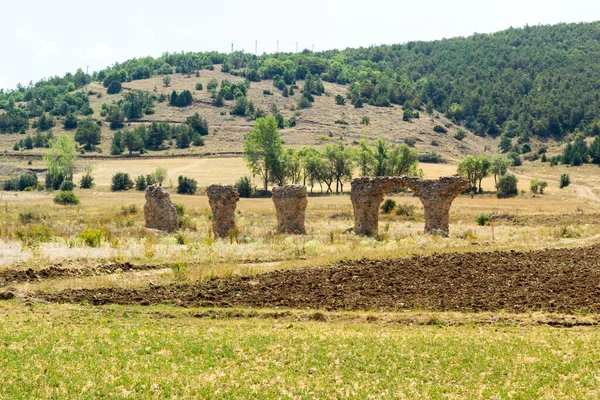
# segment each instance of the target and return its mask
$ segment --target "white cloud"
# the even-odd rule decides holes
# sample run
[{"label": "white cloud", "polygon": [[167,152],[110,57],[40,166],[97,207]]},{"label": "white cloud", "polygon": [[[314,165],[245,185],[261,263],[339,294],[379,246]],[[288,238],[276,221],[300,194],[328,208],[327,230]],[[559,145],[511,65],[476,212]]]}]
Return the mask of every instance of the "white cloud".
[{"label": "white cloud", "polygon": [[38,51],[36,55],[39,58],[44,58],[50,56],[54,56],[58,54],[58,49],[56,43],[47,40],[38,35],[37,33],[29,29],[27,30],[20,29],[16,31],[16,36],[26,41]]},{"label": "white cloud", "polygon": [[86,55],[88,59],[95,60],[103,60],[109,58],[113,55],[113,49],[108,46],[104,44],[98,44],[86,50]]}]

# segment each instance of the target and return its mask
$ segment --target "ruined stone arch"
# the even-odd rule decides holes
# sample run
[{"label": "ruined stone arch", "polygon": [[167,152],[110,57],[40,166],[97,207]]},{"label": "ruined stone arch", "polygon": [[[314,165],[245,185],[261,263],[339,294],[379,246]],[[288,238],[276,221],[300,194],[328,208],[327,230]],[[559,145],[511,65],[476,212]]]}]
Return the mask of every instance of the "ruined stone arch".
[{"label": "ruined stone arch", "polygon": [[448,236],[449,226],[449,211],[453,201],[458,195],[468,189],[470,185],[466,178],[459,176],[442,177],[438,179],[428,180],[404,176],[397,177],[355,178],[351,184],[351,200],[353,205],[355,222],[355,234],[373,236],[378,233],[379,208],[386,193],[405,188],[411,189],[423,204],[425,217],[425,232],[444,236]]}]

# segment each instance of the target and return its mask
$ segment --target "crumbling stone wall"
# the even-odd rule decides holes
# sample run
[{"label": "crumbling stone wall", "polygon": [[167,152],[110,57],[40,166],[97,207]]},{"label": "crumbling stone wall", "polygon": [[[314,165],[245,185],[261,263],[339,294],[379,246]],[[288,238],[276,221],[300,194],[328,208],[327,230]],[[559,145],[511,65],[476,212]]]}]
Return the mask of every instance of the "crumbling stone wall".
[{"label": "crumbling stone wall", "polygon": [[169,232],[174,231],[178,229],[178,214],[174,205],[171,201],[169,192],[160,186],[151,185],[146,188],[145,196],[146,202],[144,206],[144,213],[146,225],[147,228],[157,229]]},{"label": "crumbling stone wall", "polygon": [[232,185],[227,185],[213,184],[208,187],[206,192],[209,198],[209,203],[213,214],[212,221],[213,230],[215,237],[228,237],[230,230],[235,228],[235,214],[236,204],[240,197],[238,192]]},{"label": "crumbling stone wall", "polygon": [[288,185],[280,187],[274,187],[272,191],[273,197],[273,201],[275,206],[278,223],[278,233],[306,234],[305,223],[305,211],[308,203],[306,186],[300,185]]},{"label": "crumbling stone wall", "polygon": [[471,186],[466,178],[458,176],[450,176],[432,180],[427,180],[409,177],[392,177],[358,178],[352,181],[351,199],[353,204],[355,220],[355,230],[356,234],[372,236],[377,234],[378,228],[379,207],[383,200],[384,194],[394,190],[409,188],[418,196],[424,206],[425,222],[425,233],[439,234],[447,237],[449,229],[449,210],[454,199]]}]

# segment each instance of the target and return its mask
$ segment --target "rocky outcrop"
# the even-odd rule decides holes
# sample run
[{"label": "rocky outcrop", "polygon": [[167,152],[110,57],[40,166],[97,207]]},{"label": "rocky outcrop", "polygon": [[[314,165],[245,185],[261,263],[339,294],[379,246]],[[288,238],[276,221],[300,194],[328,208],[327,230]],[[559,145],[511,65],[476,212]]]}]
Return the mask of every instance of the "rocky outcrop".
[{"label": "rocky outcrop", "polygon": [[160,186],[151,185],[146,188],[145,196],[146,200],[144,207],[144,214],[147,228],[157,229],[169,232],[174,231],[178,229],[178,214],[174,205],[171,201],[169,192]]},{"label": "rocky outcrop", "polygon": [[277,187],[273,188],[272,192],[278,223],[278,233],[302,234],[306,234],[305,223],[305,211],[308,203],[306,186],[300,185],[286,185],[288,186]]},{"label": "rocky outcrop", "polygon": [[356,178],[352,182],[351,198],[354,210],[355,226],[354,230],[357,234],[371,236],[376,235],[378,231],[379,206],[383,201],[384,195],[392,191],[407,188],[411,189],[420,199],[424,206],[425,220],[425,232],[447,236],[449,227],[449,211],[452,203],[455,198],[470,187],[468,180],[459,176],[444,177],[433,180],[427,180],[403,176],[397,177]]},{"label": "rocky outcrop", "polygon": [[227,185],[213,184],[207,188],[206,192],[209,198],[209,202],[212,212],[212,226],[215,237],[228,237],[230,233],[230,229],[235,229],[235,214],[236,204],[240,197],[238,192],[232,185]]}]

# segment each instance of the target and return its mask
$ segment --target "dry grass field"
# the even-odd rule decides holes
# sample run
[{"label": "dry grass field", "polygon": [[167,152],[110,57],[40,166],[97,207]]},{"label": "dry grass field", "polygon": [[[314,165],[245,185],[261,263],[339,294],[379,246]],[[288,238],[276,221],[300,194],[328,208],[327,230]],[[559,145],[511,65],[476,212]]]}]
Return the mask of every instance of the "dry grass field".
[{"label": "dry grass field", "polygon": [[[75,180],[91,165],[96,184],[93,189],[74,189],[82,204],[75,206],[54,205],[51,192],[0,192],[0,366],[0,398],[72,398],[524,398],[598,398],[598,305],[594,293],[598,271],[597,257],[600,238],[600,170],[594,167],[566,168],[528,163],[512,170],[519,176],[519,196],[508,199],[495,198],[493,177],[483,180],[484,195],[458,197],[452,206],[449,238],[423,235],[423,206],[410,192],[389,194],[396,203],[414,211],[411,216],[381,215],[379,238],[364,238],[345,231],[354,225],[349,195],[321,195],[318,185],[308,200],[306,235],[278,235],[272,199],[240,199],[237,209],[238,236],[232,240],[212,239],[210,208],[203,189],[213,183],[231,184],[248,172],[243,159],[233,157],[197,158],[187,157],[99,159],[79,158]],[[110,192],[110,181],[113,173],[148,174],[158,167],[167,167],[172,201],[185,207],[182,229],[172,235],[144,228],[144,192]],[[173,184],[181,174],[198,180],[199,193],[193,196],[175,195]],[[420,164],[427,179],[456,173],[454,164]],[[550,184],[543,195],[528,192],[531,178],[545,178]],[[43,169],[42,160],[4,160],[24,168]],[[574,184],[561,190],[556,181],[562,172],[569,172]],[[480,227],[475,217],[485,212],[493,215],[490,223]],[[99,234],[99,242],[89,242],[90,232]]]}]

